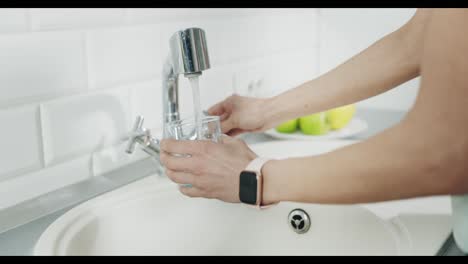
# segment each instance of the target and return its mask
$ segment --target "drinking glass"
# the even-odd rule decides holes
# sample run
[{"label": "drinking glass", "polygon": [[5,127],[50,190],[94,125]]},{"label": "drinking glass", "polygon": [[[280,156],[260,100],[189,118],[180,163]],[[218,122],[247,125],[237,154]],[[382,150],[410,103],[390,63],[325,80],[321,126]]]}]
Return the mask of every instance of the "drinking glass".
[{"label": "drinking glass", "polygon": [[219,142],[221,134],[221,129],[219,116],[207,116],[203,115],[200,117],[201,127],[201,136],[197,132],[197,125],[194,117],[191,117],[179,120],[168,122],[166,125],[165,138],[170,138],[180,140],[209,140],[215,142]]},{"label": "drinking glass", "polygon": [[[173,121],[167,123],[165,129],[165,133],[164,137],[179,140],[207,140],[218,143],[222,134],[219,116],[209,116],[203,115],[200,117],[201,127],[201,134],[199,136],[196,122],[194,117]],[[179,153],[171,153],[171,155],[181,157],[185,157],[190,156],[189,154]],[[181,186],[186,187],[191,187],[191,184],[180,184]]]}]

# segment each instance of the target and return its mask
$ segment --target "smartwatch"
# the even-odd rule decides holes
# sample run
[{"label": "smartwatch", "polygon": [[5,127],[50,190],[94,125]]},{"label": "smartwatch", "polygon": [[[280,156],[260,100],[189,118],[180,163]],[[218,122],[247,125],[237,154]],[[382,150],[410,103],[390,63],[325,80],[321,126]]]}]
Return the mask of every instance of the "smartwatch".
[{"label": "smartwatch", "polygon": [[262,168],[265,163],[271,159],[265,158],[256,158],[240,173],[239,198],[241,202],[249,205],[254,206],[259,209],[270,207],[271,206],[262,206],[263,188],[263,179],[261,171]]}]

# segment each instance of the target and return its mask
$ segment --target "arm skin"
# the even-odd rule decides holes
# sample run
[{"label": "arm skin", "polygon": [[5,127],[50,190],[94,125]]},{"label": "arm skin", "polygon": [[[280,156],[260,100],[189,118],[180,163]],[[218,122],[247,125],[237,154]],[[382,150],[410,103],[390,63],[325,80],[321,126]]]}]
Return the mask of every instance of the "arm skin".
[{"label": "arm skin", "polygon": [[[468,23],[468,10],[464,9],[453,10],[443,9],[433,11],[429,18],[424,37],[424,46],[419,46],[421,65],[420,69],[422,79],[419,95],[413,108],[401,123],[365,141],[351,145],[323,155],[270,161],[264,166],[263,171],[265,177],[263,198],[266,203],[281,201],[293,201],[317,203],[366,203],[426,196],[468,193],[468,37],[466,30]],[[348,62],[349,66],[373,73],[364,75],[373,80],[366,81],[344,73],[339,75],[353,86],[379,86],[379,90],[384,90],[396,82],[390,79],[403,80],[415,75],[419,70],[412,64],[402,64],[402,58],[393,59],[385,66],[386,70],[368,68],[372,58],[381,58],[380,52],[388,52],[387,48],[381,48],[386,51],[375,50],[359,60]],[[328,97],[340,98],[336,104],[351,102],[369,92],[370,88],[357,95],[349,89],[339,91],[332,84],[330,89],[336,89],[344,95]],[[392,75],[388,74],[385,81],[372,76],[392,70],[398,73]],[[315,105],[331,105],[320,100],[306,103],[316,109],[321,107]],[[337,83],[326,76],[320,82]],[[345,66],[337,71],[346,71]],[[405,73],[412,67],[411,74]],[[298,89],[290,94],[300,93]],[[398,67],[407,67],[404,71]]]},{"label": "arm skin", "polygon": [[420,9],[416,13],[413,18],[400,28],[386,36],[339,66],[316,79],[307,82],[293,89],[271,98],[265,105],[264,112],[269,114],[267,123],[280,122],[308,114],[320,112],[336,107],[353,103],[382,93],[418,76],[420,72],[421,46],[425,26],[432,10]]},{"label": "arm skin", "polygon": [[432,10],[421,9],[417,11],[413,18],[400,28],[375,43],[368,48],[332,70],[317,78],[276,96],[269,98],[256,98],[233,95],[211,107],[208,111],[211,115],[221,116],[221,125],[223,133],[233,136],[247,132],[260,132],[271,128],[285,121],[309,114],[320,112],[359,101],[382,93],[398,85],[416,77],[420,75],[421,50],[423,35]]}]

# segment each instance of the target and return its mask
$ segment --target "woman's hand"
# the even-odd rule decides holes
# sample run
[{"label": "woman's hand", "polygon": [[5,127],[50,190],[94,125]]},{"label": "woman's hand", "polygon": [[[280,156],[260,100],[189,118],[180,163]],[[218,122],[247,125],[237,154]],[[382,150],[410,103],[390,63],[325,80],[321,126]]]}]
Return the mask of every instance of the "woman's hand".
[{"label": "woman's hand", "polygon": [[[185,195],[193,197],[215,198],[226,202],[239,203],[239,180],[240,174],[252,160],[256,158],[256,154],[248,147],[244,141],[226,136],[222,136],[221,143],[216,143],[209,141],[197,141],[165,139],[161,141],[161,151],[160,159],[162,163],[166,168],[166,175],[173,181],[179,184],[191,184],[193,187],[180,187],[180,191]],[[190,154],[188,158],[187,155],[177,156],[171,155],[171,153],[180,154]]]},{"label": "woman's hand", "polygon": [[207,112],[211,115],[215,115],[220,116],[222,132],[230,136],[234,136],[246,132],[261,132],[271,128],[266,117],[266,106],[269,100],[261,98],[245,97],[237,95],[231,95],[223,101],[211,107]]}]

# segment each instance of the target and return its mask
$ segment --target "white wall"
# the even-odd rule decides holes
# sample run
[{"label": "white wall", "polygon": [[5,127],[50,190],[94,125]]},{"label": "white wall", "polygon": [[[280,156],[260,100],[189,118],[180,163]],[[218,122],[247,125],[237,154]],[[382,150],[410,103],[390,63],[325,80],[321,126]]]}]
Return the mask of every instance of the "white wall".
[{"label": "white wall", "polygon": [[[164,59],[168,53],[168,39],[178,29],[197,26],[206,30],[212,68],[203,73],[201,81],[202,104],[204,108],[234,92],[262,96],[280,91],[318,75],[318,13],[316,9],[55,9],[1,9],[0,14],[0,209],[10,206],[61,187],[94,177],[146,157],[141,151],[130,157],[124,153],[124,143],[120,140],[130,128],[136,115],[143,114],[146,119],[145,127],[160,128],[161,112],[161,72]],[[191,114],[191,93],[186,80],[181,79],[182,114]],[[248,84],[257,89],[249,93]]]},{"label": "white wall", "polygon": [[[344,62],[348,59],[357,54],[387,34],[397,29],[410,19],[414,14],[417,9],[355,8],[346,9],[336,8],[331,9],[320,9],[319,13],[320,29],[320,53],[319,70],[321,74],[326,72]],[[383,109],[404,110],[408,110],[413,104],[417,94],[419,83],[419,77],[383,94],[377,96],[360,102],[357,106]]]}]

